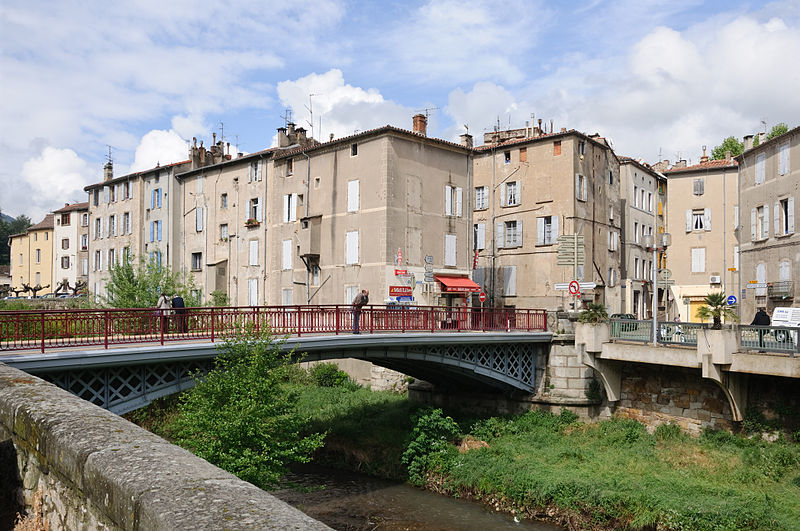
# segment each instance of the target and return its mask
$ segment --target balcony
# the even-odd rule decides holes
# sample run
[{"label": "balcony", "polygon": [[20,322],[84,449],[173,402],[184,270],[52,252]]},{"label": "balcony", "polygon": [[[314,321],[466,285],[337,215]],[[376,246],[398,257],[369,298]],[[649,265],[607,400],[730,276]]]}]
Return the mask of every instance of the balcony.
[{"label": "balcony", "polygon": [[783,281],[773,282],[768,284],[768,297],[771,299],[777,299],[781,300],[792,299],[794,298],[794,281]]}]

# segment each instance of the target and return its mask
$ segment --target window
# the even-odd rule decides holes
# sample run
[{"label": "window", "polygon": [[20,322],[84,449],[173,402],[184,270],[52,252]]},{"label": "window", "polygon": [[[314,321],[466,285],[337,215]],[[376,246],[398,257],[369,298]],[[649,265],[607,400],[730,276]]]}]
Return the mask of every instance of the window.
[{"label": "window", "polygon": [[454,234],[445,234],[445,255],[444,266],[456,266],[457,236]]},{"label": "window", "polygon": [[609,185],[613,185],[613,171],[609,170]]},{"label": "window", "polygon": [[81,226],[86,227],[89,225],[89,215],[88,213],[84,213],[82,214],[81,215]]},{"label": "window", "polygon": [[70,258],[69,256],[65,256],[61,258],[61,268],[64,269],[69,269],[70,265]]},{"label": "window", "polygon": [[112,203],[116,201],[116,192],[118,184],[113,186],[109,186],[108,188],[109,196],[109,202],[113,202]]},{"label": "window", "polygon": [[702,178],[696,178],[693,182],[693,194],[697,196],[700,196],[704,194],[704,179]]},{"label": "window", "polygon": [[116,265],[116,254],[114,249],[109,249],[108,252],[108,266],[109,270]]},{"label": "window", "polygon": [[582,201],[586,201],[588,197],[587,184],[587,180],[585,176],[576,173],[575,188],[575,195],[577,199]]},{"label": "window", "polygon": [[38,241],[38,233],[34,233],[34,241]]},{"label": "window", "polygon": [[258,250],[259,244],[258,240],[251,240],[249,243],[249,265],[258,265]]},{"label": "window", "polygon": [[524,147],[520,149],[519,154],[519,158],[520,162],[527,162],[527,149],[528,148]]},{"label": "window", "polygon": [[503,269],[503,296],[516,296],[516,266],[504,266]]},{"label": "window", "polygon": [[353,143],[352,145],[351,143],[351,156],[357,156],[358,154],[358,145],[357,143]]},{"label": "window", "polygon": [[756,168],[755,183],[756,185],[764,183],[765,178],[765,154],[761,153],[763,154],[758,155],[756,159]]},{"label": "window", "polygon": [[458,187],[454,187],[450,185],[446,185],[444,190],[445,200],[445,215],[461,217],[462,213],[462,188]]},{"label": "window", "polygon": [[92,200],[93,206],[99,206],[99,189],[94,189],[92,195]]},{"label": "window", "polygon": [[634,259],[634,279],[637,280],[641,278],[640,264],[640,260],[637,256]]},{"label": "window", "polygon": [[150,225],[150,242],[158,241],[162,241],[162,220],[152,221]]},{"label": "window", "polygon": [[348,181],[347,194],[347,212],[358,212],[359,208],[359,180],[352,180]]},{"label": "window", "polygon": [[647,206],[646,202],[645,201],[645,196],[646,192],[643,188],[640,191],[641,196],[640,207],[642,210],[646,210]]},{"label": "window", "polygon": [[612,223],[614,219],[614,210],[613,206],[610,206],[609,209],[609,219]]},{"label": "window", "polygon": [[580,155],[585,155],[585,141],[579,141],[578,146],[578,151]]},{"label": "window", "polygon": [[776,202],[774,215],[775,217],[775,236],[781,236],[788,235],[794,233],[794,197],[789,197]]},{"label": "window", "polygon": [[288,270],[292,269],[292,240],[282,240],[282,270]]},{"label": "window", "polygon": [[608,268],[607,277],[608,287],[615,287],[617,282],[617,275],[616,270],[612,268]]},{"label": "window", "polygon": [[39,249],[35,249],[35,263],[37,263],[37,264],[41,262],[41,250]]},{"label": "window", "polygon": [[769,205],[762,205],[752,209],[751,214],[751,240],[754,241],[762,240],[768,238],[769,234]]},{"label": "window", "polygon": [[121,234],[131,234],[131,217],[129,212],[125,212],[123,215],[123,220],[121,230]]},{"label": "window", "polygon": [[82,234],[81,236],[80,251],[84,251],[88,250],[88,241],[89,239],[88,234]]},{"label": "window", "polygon": [[156,189],[152,190],[151,199],[151,209],[161,208],[161,188]]},{"label": "window", "polygon": [[758,286],[755,290],[755,296],[766,296],[767,292],[766,281],[766,264],[762,262],[757,264],[756,269],[756,278]]},{"label": "window", "polygon": [[196,207],[196,232],[202,232],[204,225],[204,219],[203,217],[204,211],[203,207]]},{"label": "window", "polygon": [[619,233],[615,231],[609,231],[608,236],[608,247],[609,251],[617,251],[619,243]]},{"label": "window", "polygon": [[711,208],[706,208],[704,209],[686,209],[686,232],[699,231],[711,231]]},{"label": "window", "polygon": [[115,215],[111,215],[110,217],[109,215],[108,232],[108,236],[116,236],[116,217]]},{"label": "window", "polygon": [[94,270],[97,271],[101,271],[102,269],[102,255],[100,250],[96,250],[95,253],[94,266]]},{"label": "window", "polygon": [[49,233],[45,232],[44,235],[45,241],[48,241],[49,239]]},{"label": "window", "polygon": [[359,260],[359,231],[350,231],[346,233],[346,249],[345,263],[349,265],[352,264],[358,264]]},{"label": "window", "polygon": [[787,260],[784,260],[779,263],[779,281],[784,282],[792,280],[791,273],[791,261]]},{"label": "window", "polygon": [[739,246],[735,246],[733,252],[733,267],[738,270],[739,268]]},{"label": "window", "polygon": [[787,143],[779,147],[779,175],[786,175],[789,171],[789,144]]},{"label": "window", "polygon": [[40,272],[36,272],[35,277],[35,281],[36,285],[41,285],[41,274]]},{"label": "window", "polygon": [[85,276],[88,275],[89,270],[88,265],[88,258],[84,258],[82,259],[81,270],[81,275]]},{"label": "window", "polygon": [[652,192],[648,192],[647,194],[648,204],[648,211],[652,213],[653,211],[653,196]]},{"label": "window", "polygon": [[554,141],[553,146],[553,155],[556,156],[560,156],[561,154],[561,141]]},{"label": "window", "polygon": [[473,249],[481,250],[485,249],[485,237],[486,227],[485,223],[478,223],[473,225]]},{"label": "window", "polygon": [[70,213],[62,213],[60,217],[60,222],[62,226],[69,226],[70,224],[70,220],[71,216]]},{"label": "window", "polygon": [[130,251],[130,247],[126,246],[122,248],[122,259],[126,264],[130,263],[132,256]]},{"label": "window", "polygon": [[522,221],[513,220],[505,222],[505,241],[504,246],[507,248],[514,247],[518,247],[522,245]]},{"label": "window", "polygon": [[634,242],[636,243],[640,243],[639,223],[638,222],[634,222]]},{"label": "window", "polygon": [[488,208],[488,187],[486,186],[475,187],[475,210],[483,210]]},{"label": "window", "polygon": [[559,220],[558,216],[537,217],[537,245],[551,245],[557,243],[559,228]]},{"label": "window", "polygon": [[248,304],[251,306],[258,306],[258,279],[253,278],[248,280]]},{"label": "window", "polygon": [[287,175],[292,175],[293,173],[293,161],[292,159],[288,159],[287,162]]},{"label": "window", "polygon": [[504,154],[504,164],[510,164],[511,162],[511,152],[509,151],[505,151]]},{"label": "window", "polygon": [[202,268],[202,252],[193,252],[191,255],[191,269],[194,271],[200,271]]},{"label": "window", "polygon": [[219,227],[220,235],[220,239],[224,241],[228,239],[229,238],[228,225],[229,224],[221,224]]},{"label": "window", "polygon": [[281,290],[282,292],[282,304],[285,306],[289,306],[293,305],[293,290],[290,288],[285,288]]},{"label": "window", "polygon": [[220,208],[225,209],[227,208],[228,204],[228,197],[227,193],[223,193],[220,197]]},{"label": "window", "polygon": [[64,238],[63,240],[62,238],[61,246],[62,250],[66,250],[69,249],[69,240],[68,238]]},{"label": "window", "polygon": [[21,252],[19,255],[19,264],[22,265],[23,265],[23,255]]},{"label": "window", "polygon": [[285,194],[284,197],[283,223],[291,222],[295,222],[297,218],[296,219],[297,201],[297,194]]},{"label": "window", "polygon": [[130,187],[130,182],[126,181],[123,186],[123,199],[129,199],[131,198]]},{"label": "window", "polygon": [[691,273],[700,273],[705,272],[705,248],[691,248]]},{"label": "window", "polygon": [[262,180],[262,161],[258,160],[250,163],[248,170],[248,182],[257,181],[257,182]]},{"label": "window", "polygon": [[317,264],[313,264],[311,267],[311,285],[315,286],[319,285],[320,275],[320,268]]},{"label": "window", "polygon": [[638,208],[639,207],[638,198],[638,190],[639,190],[637,186],[633,186],[633,206]]},{"label": "window", "polygon": [[505,183],[504,206],[515,206],[520,204],[519,182],[516,181],[512,182]]}]

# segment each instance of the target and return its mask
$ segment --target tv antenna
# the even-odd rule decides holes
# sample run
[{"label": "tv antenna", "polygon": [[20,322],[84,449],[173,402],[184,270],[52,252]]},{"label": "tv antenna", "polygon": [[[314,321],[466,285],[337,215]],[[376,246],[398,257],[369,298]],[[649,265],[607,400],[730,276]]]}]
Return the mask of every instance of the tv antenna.
[{"label": "tv antenna", "polygon": [[280,116],[284,121],[285,127],[288,127],[288,123],[292,122],[292,111],[289,107],[284,110],[284,114]]},{"label": "tv antenna", "polygon": [[107,145],[108,151],[107,158],[107,162],[113,164],[113,160],[112,151],[113,149],[111,145]]},{"label": "tv antenna", "polygon": [[[314,138],[314,123],[313,110],[312,97],[321,95],[322,94],[313,93],[309,93],[309,105],[305,106],[308,111],[310,115],[310,120],[307,120],[307,122],[310,126],[311,132],[311,138]],[[320,118],[320,132],[321,130],[321,116]]]},{"label": "tv antenna", "polygon": [[417,114],[422,114],[423,112],[426,118],[427,119],[433,112],[440,109],[437,107],[429,107],[431,108],[426,108],[416,111]]},{"label": "tv antenna", "polygon": [[766,119],[761,119],[761,123],[763,128],[763,132],[766,133],[767,131],[767,124],[765,120]]},{"label": "tv antenna", "polygon": [[224,123],[222,122],[220,122],[220,139],[224,144]]}]

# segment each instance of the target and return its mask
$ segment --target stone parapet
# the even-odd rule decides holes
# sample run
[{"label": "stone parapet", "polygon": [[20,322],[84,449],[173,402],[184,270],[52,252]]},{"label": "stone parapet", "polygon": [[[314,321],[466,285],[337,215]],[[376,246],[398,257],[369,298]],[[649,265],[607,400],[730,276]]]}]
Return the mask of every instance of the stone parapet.
[{"label": "stone parapet", "polygon": [[20,507],[29,512],[37,492],[41,492],[43,516],[51,529],[143,529],[154,530],[201,529],[330,529],[324,525],[254,486],[129,422],[27,373],[0,364],[0,444],[4,449],[0,456],[16,463],[2,463],[0,469],[17,471],[0,479],[0,491],[15,494]]}]

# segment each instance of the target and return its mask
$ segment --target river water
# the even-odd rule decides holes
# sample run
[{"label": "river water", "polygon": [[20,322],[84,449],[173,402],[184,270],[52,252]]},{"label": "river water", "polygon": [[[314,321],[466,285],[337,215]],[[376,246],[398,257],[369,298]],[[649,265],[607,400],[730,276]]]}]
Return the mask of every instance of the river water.
[{"label": "river water", "polygon": [[400,482],[378,479],[364,475],[311,465],[295,468],[285,479],[296,487],[270,491],[276,497],[298,508],[310,516],[337,530],[346,531],[378,530],[429,531],[474,531],[501,530],[534,531],[555,531],[561,528],[548,524],[527,521],[515,522],[513,516],[487,510],[478,503],[455,499],[415,488]]}]

